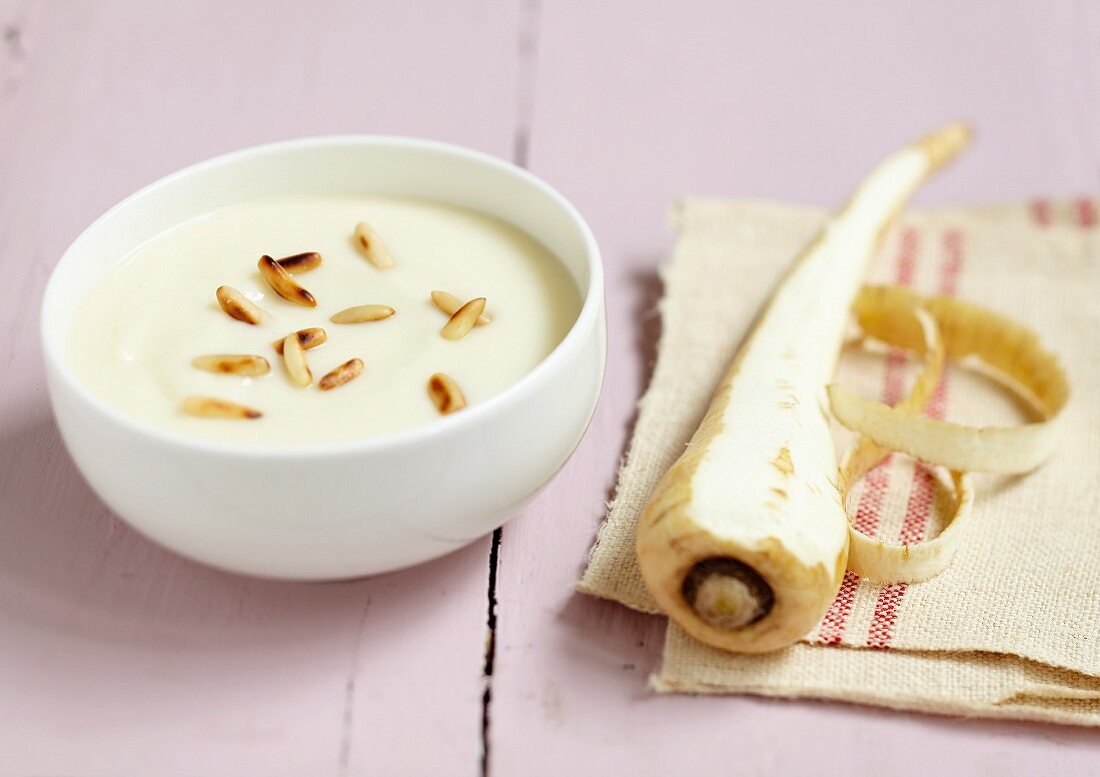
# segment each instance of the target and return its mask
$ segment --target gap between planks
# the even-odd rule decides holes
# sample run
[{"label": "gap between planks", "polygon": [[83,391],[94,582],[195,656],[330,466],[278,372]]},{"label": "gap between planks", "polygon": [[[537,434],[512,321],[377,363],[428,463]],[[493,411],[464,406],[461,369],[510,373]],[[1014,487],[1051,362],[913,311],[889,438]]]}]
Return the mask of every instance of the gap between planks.
[{"label": "gap between planks", "polygon": [[[523,0],[520,11],[517,48],[518,63],[517,74],[517,105],[512,154],[512,162],[523,169],[528,168],[535,95],[540,20],[542,0]],[[483,689],[481,720],[481,747],[480,770],[481,777],[488,777],[490,769],[492,682],[496,651],[497,603],[496,590],[503,534],[502,528],[497,528],[493,533],[488,562],[487,603],[485,654],[483,668]]]}]

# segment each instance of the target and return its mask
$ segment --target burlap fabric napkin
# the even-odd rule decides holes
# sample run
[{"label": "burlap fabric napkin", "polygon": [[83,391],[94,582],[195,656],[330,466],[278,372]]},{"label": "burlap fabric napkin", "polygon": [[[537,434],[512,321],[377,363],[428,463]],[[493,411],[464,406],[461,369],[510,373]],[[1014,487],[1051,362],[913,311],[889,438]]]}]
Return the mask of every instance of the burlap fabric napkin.
[{"label": "burlap fabric napkin", "polygon": [[[656,690],[829,698],[934,712],[1100,725],[1100,401],[1100,242],[1095,202],[1079,201],[907,213],[887,240],[869,280],[908,285],[922,292],[957,295],[1027,322],[1065,361],[1073,391],[1059,450],[1043,468],[1025,477],[977,476],[977,499],[954,564],[938,578],[920,585],[873,585],[849,573],[834,604],[812,632],[790,649],[765,656],[738,656],[707,648],[670,624],[661,668],[651,681]],[[648,612],[658,611],[639,576],[634,547],[636,519],[654,485],[683,449],[750,321],[785,267],[824,221],[823,211],[772,204],[691,200],[678,205],[672,218],[679,238],[674,257],[663,270],[662,332],[655,369],[611,506],[578,589]],[[916,541],[935,532],[950,505],[950,493],[930,471],[897,454],[867,476],[848,505],[861,529],[887,539]],[[972,424],[1019,423],[1025,412],[991,381],[972,371],[952,367],[941,384],[928,413]],[[868,395],[896,402],[911,376],[903,354],[853,347],[846,350],[837,379]]]}]

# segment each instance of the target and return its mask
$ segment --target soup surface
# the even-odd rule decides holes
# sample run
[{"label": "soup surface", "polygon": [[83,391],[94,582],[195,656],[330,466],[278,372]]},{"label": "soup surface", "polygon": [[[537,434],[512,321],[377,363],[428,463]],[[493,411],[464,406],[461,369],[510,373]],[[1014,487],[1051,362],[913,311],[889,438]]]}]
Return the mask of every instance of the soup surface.
[{"label": "soup surface", "polygon": [[[286,199],[242,203],[183,223],[133,250],[99,282],[77,312],[68,342],[68,356],[80,381],[111,405],[138,420],[186,435],[247,444],[311,444],[364,438],[431,422],[441,416],[427,389],[431,375],[441,372],[453,380],[471,407],[485,401],[520,379],[548,355],[565,336],[579,313],[582,298],[571,275],[549,251],[521,230],[486,214],[429,200],[373,197]],[[278,296],[256,267],[262,254],[276,258],[316,251],[323,259],[319,267],[292,275],[318,301],[315,308],[293,304]],[[433,290],[446,291],[463,302],[484,296],[489,322],[455,341],[439,334],[449,316],[430,301]],[[307,387],[295,385],[273,343],[295,330],[323,327],[327,342],[304,352],[313,380]],[[195,358],[211,355],[255,355],[267,360],[271,371],[259,376],[210,372],[192,365]],[[202,417],[183,411],[189,396],[236,403],[263,413],[253,420]],[[221,285],[236,288],[263,311],[262,322],[255,326],[229,317],[214,295]],[[393,266],[382,270],[369,262],[355,240],[356,224],[368,222],[393,258]],[[332,323],[332,314],[361,304],[388,306],[396,312],[389,318],[361,323]],[[320,390],[321,377],[355,357],[363,361],[362,374],[330,390]]]}]

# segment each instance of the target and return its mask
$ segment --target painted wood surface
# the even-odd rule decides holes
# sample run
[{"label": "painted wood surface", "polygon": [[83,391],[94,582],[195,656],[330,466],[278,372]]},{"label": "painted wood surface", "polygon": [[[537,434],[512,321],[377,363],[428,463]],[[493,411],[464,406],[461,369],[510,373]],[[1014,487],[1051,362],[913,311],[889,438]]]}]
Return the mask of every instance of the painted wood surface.
[{"label": "painted wood surface", "polygon": [[[969,118],[981,128],[980,142],[964,163],[928,188],[924,201],[979,201],[1095,191],[1100,161],[1100,8],[1074,2],[776,3],[489,0],[462,3],[234,2],[0,0],[0,333],[0,748],[0,774],[55,774],[517,774],[840,773],[1086,773],[1100,756],[1095,733],[1042,726],[957,721],[832,704],[652,696],[644,686],[659,657],[662,623],[570,592],[612,485],[652,354],[657,265],[672,243],[663,218],[670,200],[685,194],[767,197],[834,205],[880,153],[944,118]],[[48,271],[77,232],[115,201],[160,175],[216,153],[275,139],[334,132],[381,132],[421,135],[470,145],[530,166],[569,196],[589,219],[606,254],[610,337],[609,373],[598,414],[577,455],[536,502],[503,529],[493,559],[489,537],[432,565],[364,581],[320,586],[263,582],[210,571],[154,547],[115,520],[80,479],[62,448],[48,410],[37,338],[37,307]],[[482,756],[489,572],[496,601],[486,760]]]}]

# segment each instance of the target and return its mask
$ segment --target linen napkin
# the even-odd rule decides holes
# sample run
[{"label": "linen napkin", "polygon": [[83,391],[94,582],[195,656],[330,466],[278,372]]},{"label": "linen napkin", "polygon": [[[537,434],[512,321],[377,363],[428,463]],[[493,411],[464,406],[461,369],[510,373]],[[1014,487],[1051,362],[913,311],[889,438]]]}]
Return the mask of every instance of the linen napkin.
[{"label": "linen napkin", "polygon": [[[1100,725],[1100,401],[1100,240],[1096,201],[1078,200],[907,212],[888,237],[870,272],[869,282],[902,284],[923,293],[955,295],[1020,320],[1036,330],[1045,345],[1059,353],[1070,376],[1072,393],[1056,454],[1041,469],[1020,478],[976,474],[976,499],[953,564],[939,576],[923,584],[874,585],[848,572],[836,599],[817,627],[788,650],[761,656],[733,655],[704,646],[670,623],[661,668],[650,680],[655,690],[836,699],[930,712]],[[662,332],[652,384],[639,403],[639,416],[613,499],[578,589],[647,612],[659,611],[639,575],[634,548],[636,520],[654,485],[682,451],[754,315],[795,255],[825,222],[825,211],[769,203],[687,200],[678,204],[671,218],[679,239],[672,259],[663,269]],[[936,471],[896,453],[867,475],[849,498],[849,512],[861,530],[888,540],[913,542],[936,534],[952,500]],[[972,425],[1015,424],[1027,419],[1025,408],[982,373],[952,365],[941,382],[927,413]],[[852,346],[841,359],[837,380],[869,396],[893,402],[902,396],[913,371],[903,353]],[[852,436],[837,428],[837,445],[847,446]]]}]

